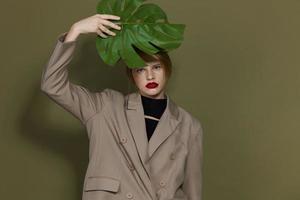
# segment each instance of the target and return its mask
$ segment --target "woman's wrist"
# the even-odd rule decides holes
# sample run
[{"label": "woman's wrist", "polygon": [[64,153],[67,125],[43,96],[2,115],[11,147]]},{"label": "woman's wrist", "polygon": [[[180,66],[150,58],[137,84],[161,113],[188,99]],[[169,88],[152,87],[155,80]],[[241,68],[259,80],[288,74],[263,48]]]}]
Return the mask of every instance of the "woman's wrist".
[{"label": "woman's wrist", "polygon": [[69,31],[65,38],[64,42],[66,42],[75,41],[80,34],[80,32],[76,29],[76,25],[75,24],[73,25],[72,26]]}]

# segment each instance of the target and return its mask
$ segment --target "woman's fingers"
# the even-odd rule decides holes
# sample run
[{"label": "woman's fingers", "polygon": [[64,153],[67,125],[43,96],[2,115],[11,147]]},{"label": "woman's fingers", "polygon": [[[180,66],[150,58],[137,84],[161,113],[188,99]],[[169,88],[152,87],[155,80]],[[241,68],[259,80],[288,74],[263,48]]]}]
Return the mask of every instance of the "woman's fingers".
[{"label": "woman's fingers", "polygon": [[121,28],[120,26],[116,25],[117,24],[111,22],[108,20],[106,19],[115,19],[117,20],[121,18],[118,16],[111,15],[107,15],[103,14],[105,15],[99,15],[100,23],[115,29],[120,30]]},{"label": "woman's fingers", "polygon": [[96,29],[97,34],[104,38],[107,38],[108,36],[109,35],[116,36],[116,33],[113,32],[109,29],[112,28],[119,30],[121,29],[121,27],[114,23],[108,20],[119,20],[120,18],[119,16],[107,14],[96,14],[97,19],[98,17],[97,24],[97,31]]},{"label": "woman's fingers", "polygon": [[121,18],[119,16],[106,14],[98,14],[96,15],[102,18],[105,19],[119,20]]},{"label": "woman's fingers", "polygon": [[103,26],[101,23],[98,27],[104,32],[111,35],[115,36],[116,34],[108,29],[104,26]]},{"label": "woman's fingers", "polygon": [[108,38],[107,37],[99,28],[96,32],[97,32],[97,34],[104,38]]},{"label": "woman's fingers", "polygon": [[121,27],[109,21],[104,19],[100,19],[100,23],[104,25],[108,26],[115,29],[120,30],[121,28]]}]

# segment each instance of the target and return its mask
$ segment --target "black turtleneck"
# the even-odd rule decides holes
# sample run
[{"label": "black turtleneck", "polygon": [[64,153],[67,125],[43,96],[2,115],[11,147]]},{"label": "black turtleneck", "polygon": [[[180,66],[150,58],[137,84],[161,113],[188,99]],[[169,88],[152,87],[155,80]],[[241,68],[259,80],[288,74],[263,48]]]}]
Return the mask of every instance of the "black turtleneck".
[{"label": "black turtleneck", "polygon": [[[141,95],[144,112],[144,115],[146,115],[160,119],[167,105],[167,98],[161,99],[155,99],[151,98]],[[153,119],[145,118],[146,127],[148,140],[149,141],[158,123],[158,121]]]}]

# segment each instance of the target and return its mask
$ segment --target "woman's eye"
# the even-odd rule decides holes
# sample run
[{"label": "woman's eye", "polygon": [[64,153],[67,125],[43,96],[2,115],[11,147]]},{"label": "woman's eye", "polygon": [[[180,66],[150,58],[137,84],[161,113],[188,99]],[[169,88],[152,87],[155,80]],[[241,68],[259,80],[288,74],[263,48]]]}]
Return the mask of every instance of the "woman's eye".
[{"label": "woman's eye", "polygon": [[158,65],[155,65],[154,68],[156,69],[158,69],[162,66]]},{"label": "woman's eye", "polygon": [[137,69],[136,72],[138,72],[138,73],[142,71],[143,69],[144,68],[140,69]]}]

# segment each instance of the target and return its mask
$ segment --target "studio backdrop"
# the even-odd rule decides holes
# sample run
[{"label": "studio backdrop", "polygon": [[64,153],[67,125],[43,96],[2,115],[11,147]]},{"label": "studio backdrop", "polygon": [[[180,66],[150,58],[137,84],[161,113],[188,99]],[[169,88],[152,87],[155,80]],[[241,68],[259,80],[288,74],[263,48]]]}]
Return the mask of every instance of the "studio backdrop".
[{"label": "studio backdrop", "polygon": [[[170,22],[186,24],[183,45],[169,53],[173,63],[173,73],[168,85],[167,92],[174,101],[197,117],[203,126],[204,134],[204,165],[203,190],[204,200],[300,200],[300,155],[300,89],[300,38],[300,1],[257,0],[247,1],[230,0],[226,1],[216,0],[159,0],[151,1],[157,4],[168,14]],[[81,1],[60,0],[48,1],[27,0],[29,1],[5,1],[1,3],[0,19],[1,23],[0,111],[0,175],[1,179],[0,188],[1,199],[44,200],[80,200],[83,182],[88,160],[88,139],[85,129],[80,122],[48,98],[40,89],[40,81],[42,70],[49,58],[59,35],[69,30],[73,23],[83,18],[95,14],[98,1],[93,0]],[[119,62],[116,67],[110,67],[103,63],[97,54],[95,44],[96,35],[79,35],[75,54],[69,68],[70,81],[96,91],[110,88],[126,93],[134,90]]]}]

